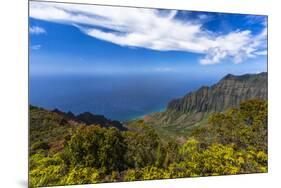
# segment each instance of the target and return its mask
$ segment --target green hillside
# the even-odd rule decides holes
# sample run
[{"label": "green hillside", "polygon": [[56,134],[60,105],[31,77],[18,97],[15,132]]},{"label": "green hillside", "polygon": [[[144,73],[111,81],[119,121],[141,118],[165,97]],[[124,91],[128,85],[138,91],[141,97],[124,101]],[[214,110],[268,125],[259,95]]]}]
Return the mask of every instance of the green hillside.
[{"label": "green hillside", "polygon": [[223,113],[216,113],[211,115],[205,125],[194,129],[185,140],[161,140],[157,131],[142,120],[132,122],[129,126],[129,130],[121,130],[114,127],[103,127],[99,125],[88,125],[65,118],[62,114],[35,107],[30,107],[30,144],[29,173],[30,187],[108,182],[158,179],[171,178],[205,176],[267,172],[267,102],[263,100],[251,100],[240,103],[239,108],[232,108]]},{"label": "green hillside", "polygon": [[190,136],[193,129],[206,125],[210,115],[217,112],[223,112],[231,108],[238,108],[241,102],[254,99],[263,100],[267,100],[267,73],[260,73],[258,74],[248,74],[237,76],[229,74],[224,77],[217,83],[209,87],[204,86],[195,91],[190,92],[178,99],[175,99],[169,102],[166,110],[162,112],[158,112],[147,115],[144,119],[147,124],[155,128],[160,134],[160,136],[166,139],[174,139],[178,137],[183,137]]}]

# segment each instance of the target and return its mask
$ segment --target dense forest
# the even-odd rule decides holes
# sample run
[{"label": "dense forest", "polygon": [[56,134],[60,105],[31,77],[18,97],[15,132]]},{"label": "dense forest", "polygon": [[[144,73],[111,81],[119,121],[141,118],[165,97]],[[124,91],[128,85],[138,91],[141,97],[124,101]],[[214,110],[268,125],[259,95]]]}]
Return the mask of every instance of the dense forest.
[{"label": "dense forest", "polygon": [[127,123],[127,128],[123,129],[95,124],[88,125],[68,118],[63,114],[31,106],[30,111],[30,138],[29,179],[30,187],[60,185],[81,184],[107,182],[129,181],[204,176],[238,174],[267,172],[267,101],[257,99],[244,101],[236,108],[229,109],[222,113],[218,112],[211,114],[206,124],[193,128],[187,137],[176,140],[171,140],[160,138],[154,128],[148,125],[142,120],[138,120]]}]

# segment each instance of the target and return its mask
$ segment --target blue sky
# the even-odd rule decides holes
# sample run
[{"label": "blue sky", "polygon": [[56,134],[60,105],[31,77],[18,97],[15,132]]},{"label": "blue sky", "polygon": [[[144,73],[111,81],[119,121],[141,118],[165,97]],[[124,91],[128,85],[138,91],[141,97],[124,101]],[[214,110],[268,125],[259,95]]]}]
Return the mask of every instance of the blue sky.
[{"label": "blue sky", "polygon": [[34,2],[30,2],[30,20],[29,24],[30,36],[30,75],[59,74],[123,74],[162,73],[217,75],[223,75],[229,73],[237,74],[263,72],[267,70],[267,21],[265,16],[184,11],[148,9],[86,5]]}]

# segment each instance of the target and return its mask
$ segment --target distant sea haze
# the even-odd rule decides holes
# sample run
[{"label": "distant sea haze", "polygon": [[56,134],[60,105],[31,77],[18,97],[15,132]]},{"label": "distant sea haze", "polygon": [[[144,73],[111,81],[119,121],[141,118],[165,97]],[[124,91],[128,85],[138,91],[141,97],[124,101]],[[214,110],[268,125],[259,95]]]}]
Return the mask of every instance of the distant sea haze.
[{"label": "distant sea haze", "polygon": [[168,102],[172,99],[181,97],[190,91],[197,89],[203,85],[208,86],[213,84],[220,79],[216,77],[203,77],[186,75],[166,74],[145,74],[137,75],[130,74],[126,75],[99,75],[95,76],[83,75],[48,75],[40,76],[30,75],[29,96],[30,104],[48,109],[52,109],[56,108],[66,112],[70,111],[76,114],[88,111],[94,114],[98,114],[103,115],[113,120],[125,121],[135,119],[150,113],[160,111],[165,109]]}]

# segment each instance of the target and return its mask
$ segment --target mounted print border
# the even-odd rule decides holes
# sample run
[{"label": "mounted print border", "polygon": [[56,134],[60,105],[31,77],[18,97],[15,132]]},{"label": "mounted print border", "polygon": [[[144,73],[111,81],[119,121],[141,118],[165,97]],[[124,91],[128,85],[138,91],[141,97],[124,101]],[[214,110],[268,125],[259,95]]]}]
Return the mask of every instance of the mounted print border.
[{"label": "mounted print border", "polygon": [[29,186],[31,187],[69,185],[180,178],[259,173],[267,173],[268,169],[268,111],[267,104],[268,100],[267,15],[257,15],[133,7],[34,1],[29,1]]}]

